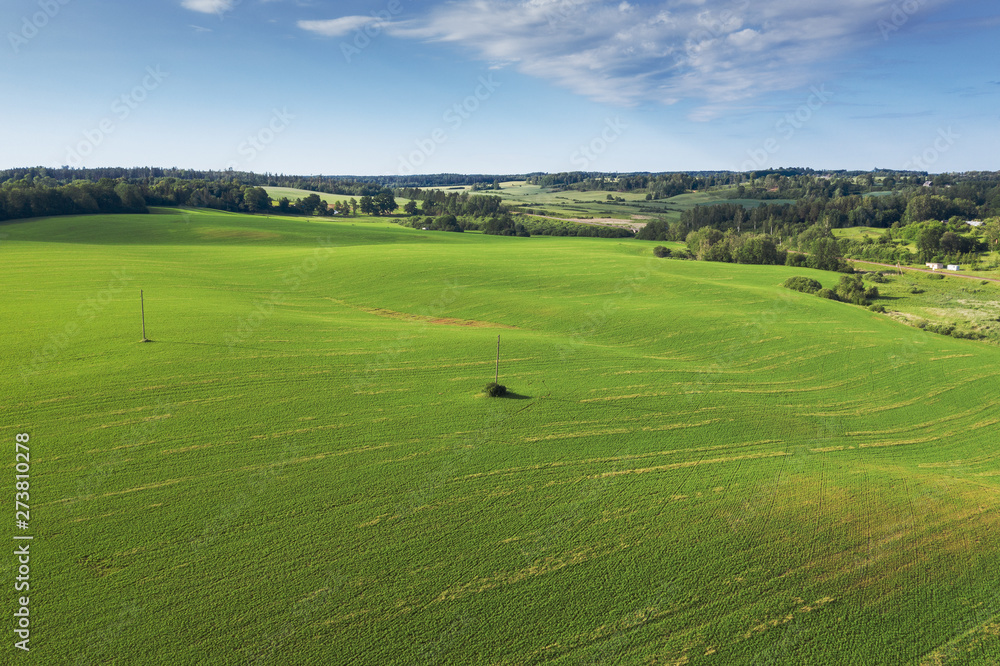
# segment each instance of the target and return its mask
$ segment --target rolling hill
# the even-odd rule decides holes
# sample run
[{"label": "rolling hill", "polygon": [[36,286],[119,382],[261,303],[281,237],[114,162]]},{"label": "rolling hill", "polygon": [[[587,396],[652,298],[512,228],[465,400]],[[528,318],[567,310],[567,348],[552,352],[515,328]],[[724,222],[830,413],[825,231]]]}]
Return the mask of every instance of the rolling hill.
[{"label": "rolling hill", "polygon": [[[1000,469],[996,442],[1000,348],[921,332],[864,309],[782,289],[790,274],[831,282],[831,274],[803,269],[654,259],[651,242],[424,232],[377,221],[287,218],[159,209],[154,215],[66,217],[4,223],[0,270],[3,286],[0,429],[12,448],[16,432],[31,435],[32,627],[37,646],[20,663],[397,663],[988,664],[1000,661]],[[501,341],[500,381],[513,395],[490,400],[479,392],[493,377],[498,334]],[[140,344],[139,289],[144,293],[148,344]],[[15,611],[12,592],[3,598],[8,618]]]}]

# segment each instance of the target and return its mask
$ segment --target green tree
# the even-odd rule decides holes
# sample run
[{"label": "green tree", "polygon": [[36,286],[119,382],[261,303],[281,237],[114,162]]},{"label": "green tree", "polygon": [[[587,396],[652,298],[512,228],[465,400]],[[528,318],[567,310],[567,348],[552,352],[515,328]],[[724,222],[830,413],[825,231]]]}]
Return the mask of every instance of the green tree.
[{"label": "green tree", "polygon": [[989,245],[990,249],[995,249],[1000,242],[1000,218],[991,218],[984,221],[984,224],[980,228],[984,238],[985,238]]},{"label": "green tree", "polygon": [[377,213],[377,209],[375,205],[372,197],[368,195],[363,195],[360,200],[360,209],[363,214],[374,215]]},{"label": "green tree", "polygon": [[960,252],[962,248],[962,240],[959,235],[951,231],[946,231],[941,236],[939,240],[939,244],[942,252],[949,255],[956,254]]},{"label": "green tree", "polygon": [[921,261],[925,262],[930,261],[940,252],[941,248],[940,242],[944,232],[944,227],[939,223],[931,223],[925,225],[920,231],[917,240],[917,246],[920,256]]},{"label": "green tree", "polygon": [[392,193],[388,191],[383,191],[373,199],[373,204],[375,209],[379,215],[388,215],[398,208]]},{"label": "green tree", "polygon": [[810,246],[810,254],[806,262],[808,267],[822,270],[835,271],[839,269],[841,265],[839,244],[837,240],[831,237],[815,239]]},{"label": "green tree", "polygon": [[120,183],[113,188],[122,203],[123,209],[127,212],[140,212],[144,213],[148,212],[145,200],[138,186],[125,183]]},{"label": "green tree", "polygon": [[296,207],[303,213],[307,215],[313,215],[316,211],[322,201],[318,194],[313,193],[296,201]]},{"label": "green tree", "polygon": [[257,187],[247,187],[243,194],[245,207],[248,212],[255,213],[270,210],[271,206],[271,200],[267,193],[263,188]]},{"label": "green tree", "polygon": [[761,264],[772,265],[778,263],[778,250],[772,239],[762,236],[752,236],[743,240],[733,251],[733,257],[736,263],[747,264]]}]

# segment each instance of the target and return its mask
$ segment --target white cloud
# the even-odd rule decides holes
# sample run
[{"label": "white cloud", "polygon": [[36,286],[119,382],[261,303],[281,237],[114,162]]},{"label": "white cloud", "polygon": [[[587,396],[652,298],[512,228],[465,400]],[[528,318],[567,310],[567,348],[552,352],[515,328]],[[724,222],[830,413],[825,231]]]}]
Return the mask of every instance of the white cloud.
[{"label": "white cloud", "polygon": [[219,14],[232,9],[239,0],[182,0],[182,6],[187,9],[203,13],[212,14]]},{"label": "white cloud", "polygon": [[348,16],[340,18],[327,20],[301,20],[297,22],[298,27],[324,36],[333,37],[343,36],[372,23],[382,23],[381,19],[371,16]]},{"label": "white cloud", "polygon": [[[494,66],[510,66],[596,100],[626,106],[652,100],[669,104],[688,98],[704,105],[691,116],[703,120],[722,113],[728,106],[763,93],[821,83],[827,75],[819,64],[860,46],[882,43],[877,21],[890,17],[892,3],[885,0],[843,0],[837,3],[804,3],[798,0],[671,0],[652,3],[616,0],[454,0],[435,6],[422,18],[380,24],[386,32],[397,37],[455,44]],[[359,16],[323,21],[299,21],[300,28],[330,36],[342,35],[377,19]],[[953,0],[922,0],[921,11]]]}]

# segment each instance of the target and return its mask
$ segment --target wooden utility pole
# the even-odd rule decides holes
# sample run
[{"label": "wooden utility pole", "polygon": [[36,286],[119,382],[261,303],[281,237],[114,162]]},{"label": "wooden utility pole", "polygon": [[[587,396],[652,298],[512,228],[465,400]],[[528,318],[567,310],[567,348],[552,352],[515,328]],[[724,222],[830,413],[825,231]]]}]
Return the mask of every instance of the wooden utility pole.
[{"label": "wooden utility pole", "polygon": [[495,379],[495,383],[498,383],[499,364],[500,356],[500,335],[498,335],[497,349],[496,372]]},{"label": "wooden utility pole", "polygon": [[143,290],[140,290],[141,318],[142,316],[142,342],[148,342],[148,339],[146,338],[144,318],[144,307]]}]

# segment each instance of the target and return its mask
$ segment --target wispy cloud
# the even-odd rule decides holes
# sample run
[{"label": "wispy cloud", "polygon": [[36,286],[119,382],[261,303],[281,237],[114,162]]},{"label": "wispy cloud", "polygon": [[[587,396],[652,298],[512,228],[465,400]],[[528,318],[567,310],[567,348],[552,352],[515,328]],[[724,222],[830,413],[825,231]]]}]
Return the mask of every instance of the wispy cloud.
[{"label": "wispy cloud", "polygon": [[202,13],[211,14],[221,14],[232,9],[241,0],[182,0],[181,5],[186,9]]},{"label": "wispy cloud", "polygon": [[889,112],[866,115],[857,115],[849,117],[853,120],[893,120],[909,118],[925,117],[933,115],[930,110],[915,112]]},{"label": "wispy cloud", "polygon": [[374,23],[382,23],[381,19],[371,16],[347,16],[341,18],[326,20],[301,20],[297,22],[298,27],[328,37],[337,37],[346,35],[367,25]]},{"label": "wispy cloud", "polygon": [[193,29],[195,32],[199,33],[212,32],[212,29],[205,27],[193,24],[189,24],[189,27]]},{"label": "wispy cloud", "polygon": [[[845,0],[835,3],[803,3],[797,0],[672,0],[652,4],[602,0],[454,0],[436,6],[421,18],[381,24],[386,33],[397,37],[458,45],[494,67],[512,67],[598,101],[628,106],[651,101],[668,104],[691,99],[702,106],[691,114],[692,119],[707,120],[723,112],[729,106],[767,92],[792,89],[827,77],[817,66],[860,47],[881,43],[877,20],[891,12],[892,3],[885,0]],[[300,21],[299,27],[329,36],[341,36],[359,27],[349,23],[370,17],[346,17],[329,21]],[[923,0],[924,8],[954,0]]]}]

